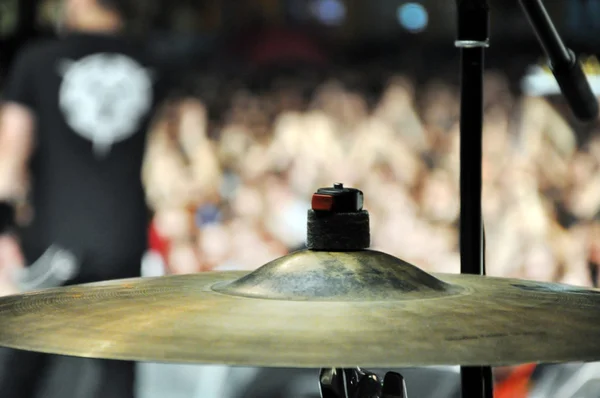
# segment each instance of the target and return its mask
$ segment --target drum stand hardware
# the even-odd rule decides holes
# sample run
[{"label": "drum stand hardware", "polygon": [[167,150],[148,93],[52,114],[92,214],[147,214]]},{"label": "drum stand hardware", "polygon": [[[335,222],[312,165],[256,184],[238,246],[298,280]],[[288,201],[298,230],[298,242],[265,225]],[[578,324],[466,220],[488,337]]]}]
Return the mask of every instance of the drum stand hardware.
[{"label": "drum stand hardware", "polygon": [[[460,128],[460,239],[461,273],[485,275],[485,264],[484,229],[481,211],[482,167],[484,50],[489,46],[489,9],[488,0],[457,0],[457,39],[454,45],[461,50],[461,95]],[[544,7],[542,0],[520,0],[521,6],[549,60],[549,64],[565,98],[576,117],[583,121],[596,120],[598,113],[598,103],[574,53],[565,47]],[[461,367],[462,398],[492,398],[493,394],[491,367]]]},{"label": "drum stand hardware", "polygon": [[[363,210],[363,194],[360,190],[344,188],[343,184],[337,183],[331,188],[324,188],[317,191],[312,200],[312,209],[309,214],[307,247],[312,250],[323,251],[350,251],[362,250],[369,246],[370,238],[368,213]],[[376,374],[359,368],[324,368],[320,370],[319,381],[320,394],[322,398],[407,398],[405,379],[400,374],[388,371],[383,380]]]},{"label": "drum stand hardware", "polygon": [[320,370],[319,381],[320,392],[322,398],[407,398],[406,384],[404,378],[399,374],[395,372],[388,372],[382,381],[377,374],[358,368],[342,369],[344,368],[325,368]]}]

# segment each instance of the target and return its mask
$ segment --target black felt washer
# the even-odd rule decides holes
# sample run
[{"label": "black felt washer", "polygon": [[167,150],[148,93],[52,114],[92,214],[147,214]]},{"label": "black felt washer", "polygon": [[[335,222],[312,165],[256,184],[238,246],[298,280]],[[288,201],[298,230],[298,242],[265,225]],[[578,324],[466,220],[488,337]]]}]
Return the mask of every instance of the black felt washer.
[{"label": "black felt washer", "polygon": [[321,212],[310,210],[308,212],[308,222],[307,245],[308,249],[322,251],[355,251],[367,249],[370,245],[370,232],[369,215],[367,211],[363,210],[358,212],[344,213]]}]

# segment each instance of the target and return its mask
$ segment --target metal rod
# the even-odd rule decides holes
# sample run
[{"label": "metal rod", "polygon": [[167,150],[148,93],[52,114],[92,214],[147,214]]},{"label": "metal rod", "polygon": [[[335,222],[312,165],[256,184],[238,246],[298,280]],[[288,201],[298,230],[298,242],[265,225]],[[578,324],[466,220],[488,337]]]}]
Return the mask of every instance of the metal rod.
[{"label": "metal rod", "polygon": [[[485,274],[484,258],[481,196],[482,186],[482,140],[483,118],[483,88],[484,48],[462,48],[461,71],[461,111],[460,132],[460,238],[461,274]],[[491,372],[483,367],[461,367],[462,398],[493,398],[485,395],[486,391],[486,381],[484,375]]]},{"label": "metal rod", "polygon": [[487,398],[493,398],[493,390],[494,386],[493,381],[494,383],[493,376],[493,372],[491,367],[484,367],[483,370],[483,375],[482,375],[484,382],[484,389],[483,396]]},{"label": "metal rod", "polygon": [[461,398],[477,398],[484,397],[484,388],[482,368],[480,367],[461,367],[461,392],[462,390]]},{"label": "metal rod", "polygon": [[565,45],[550,18],[541,0],[520,0],[523,9],[532,26],[537,37],[541,45],[552,63],[565,63],[569,64],[573,62],[570,52]]},{"label": "metal rod", "polygon": [[[493,398],[493,373],[491,367],[461,367],[461,374],[462,398],[473,397],[478,397]],[[481,380],[481,382],[473,382],[476,380]]]},{"label": "metal rod", "polygon": [[541,0],[520,0],[521,5],[542,47],[548,56],[550,67],[564,97],[575,116],[583,122],[593,122],[598,119],[599,107],[597,98],[575,54],[566,47],[556,29]]},{"label": "metal rod", "polygon": [[462,55],[461,66],[462,71],[461,90],[460,150],[460,238],[461,274],[483,274],[483,253],[482,204],[481,200],[482,182],[482,140],[483,118],[483,84],[484,48],[466,48],[461,50]]},{"label": "metal rod", "polygon": [[[488,45],[489,37],[489,8],[486,0],[458,0],[458,37],[455,45],[461,49],[461,86],[460,129],[460,250],[462,274],[485,274],[483,225],[481,199],[482,187],[483,100],[484,50]],[[490,367],[470,366],[462,366],[461,371],[462,398],[493,398],[492,372]]]}]

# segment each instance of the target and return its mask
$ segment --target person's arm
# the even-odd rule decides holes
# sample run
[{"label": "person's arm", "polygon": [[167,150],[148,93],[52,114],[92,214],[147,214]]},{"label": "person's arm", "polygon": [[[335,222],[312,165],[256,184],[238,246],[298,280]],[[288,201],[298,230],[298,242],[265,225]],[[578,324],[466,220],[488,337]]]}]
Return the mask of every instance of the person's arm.
[{"label": "person's arm", "polygon": [[17,103],[8,102],[2,105],[0,109],[0,201],[14,202],[22,199],[25,194],[25,183],[27,175],[27,165],[33,148],[34,118],[30,110],[26,107]]},{"label": "person's arm", "polygon": [[142,178],[149,206],[155,211],[167,207],[185,207],[187,200],[185,190],[186,184],[184,163],[173,144],[171,137],[173,127],[170,119],[172,115],[170,105],[157,114],[156,120],[150,129],[145,154],[142,172]]},{"label": "person's arm", "polygon": [[9,75],[2,93],[2,103],[0,103],[0,295],[16,293],[16,288],[13,284],[12,276],[15,269],[24,265],[24,259],[17,240],[12,233],[16,224],[17,204],[25,199],[26,194],[27,168],[34,144],[35,119],[33,110],[35,105],[32,83],[33,77],[30,71],[34,64],[30,58],[31,53],[26,52],[18,58]]},{"label": "person's arm", "polygon": [[3,105],[0,111],[0,296],[19,293],[13,281],[13,274],[17,268],[24,266],[24,259],[17,240],[11,233],[16,224],[16,205],[25,195],[26,168],[32,148],[33,134],[33,117],[28,109],[18,104],[11,103]]},{"label": "person's arm", "polygon": [[193,187],[192,196],[193,205],[211,203],[217,201],[220,193],[222,173],[215,145],[208,136],[208,118],[207,111],[203,103],[197,99],[190,98],[183,101],[178,108],[179,123],[177,133],[179,145],[188,160],[190,176],[192,180],[190,185]]},{"label": "person's arm", "polygon": [[22,199],[24,195],[24,185],[29,158],[32,152],[34,143],[35,115],[36,103],[35,70],[38,66],[36,50],[28,49],[20,53],[16,60],[15,60],[0,92],[0,201],[13,201]]}]

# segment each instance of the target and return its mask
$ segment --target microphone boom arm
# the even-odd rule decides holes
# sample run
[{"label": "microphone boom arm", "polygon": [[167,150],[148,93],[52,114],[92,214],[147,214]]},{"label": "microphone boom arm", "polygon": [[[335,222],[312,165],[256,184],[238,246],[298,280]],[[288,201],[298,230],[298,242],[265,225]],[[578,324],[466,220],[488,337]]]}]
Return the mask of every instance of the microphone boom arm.
[{"label": "microphone boom arm", "polygon": [[581,66],[574,53],[566,47],[556,29],[541,0],[519,0],[520,4],[542,47],[548,58],[550,67],[560,88],[574,115],[583,122],[592,121],[598,117],[598,101],[590,86]]}]

